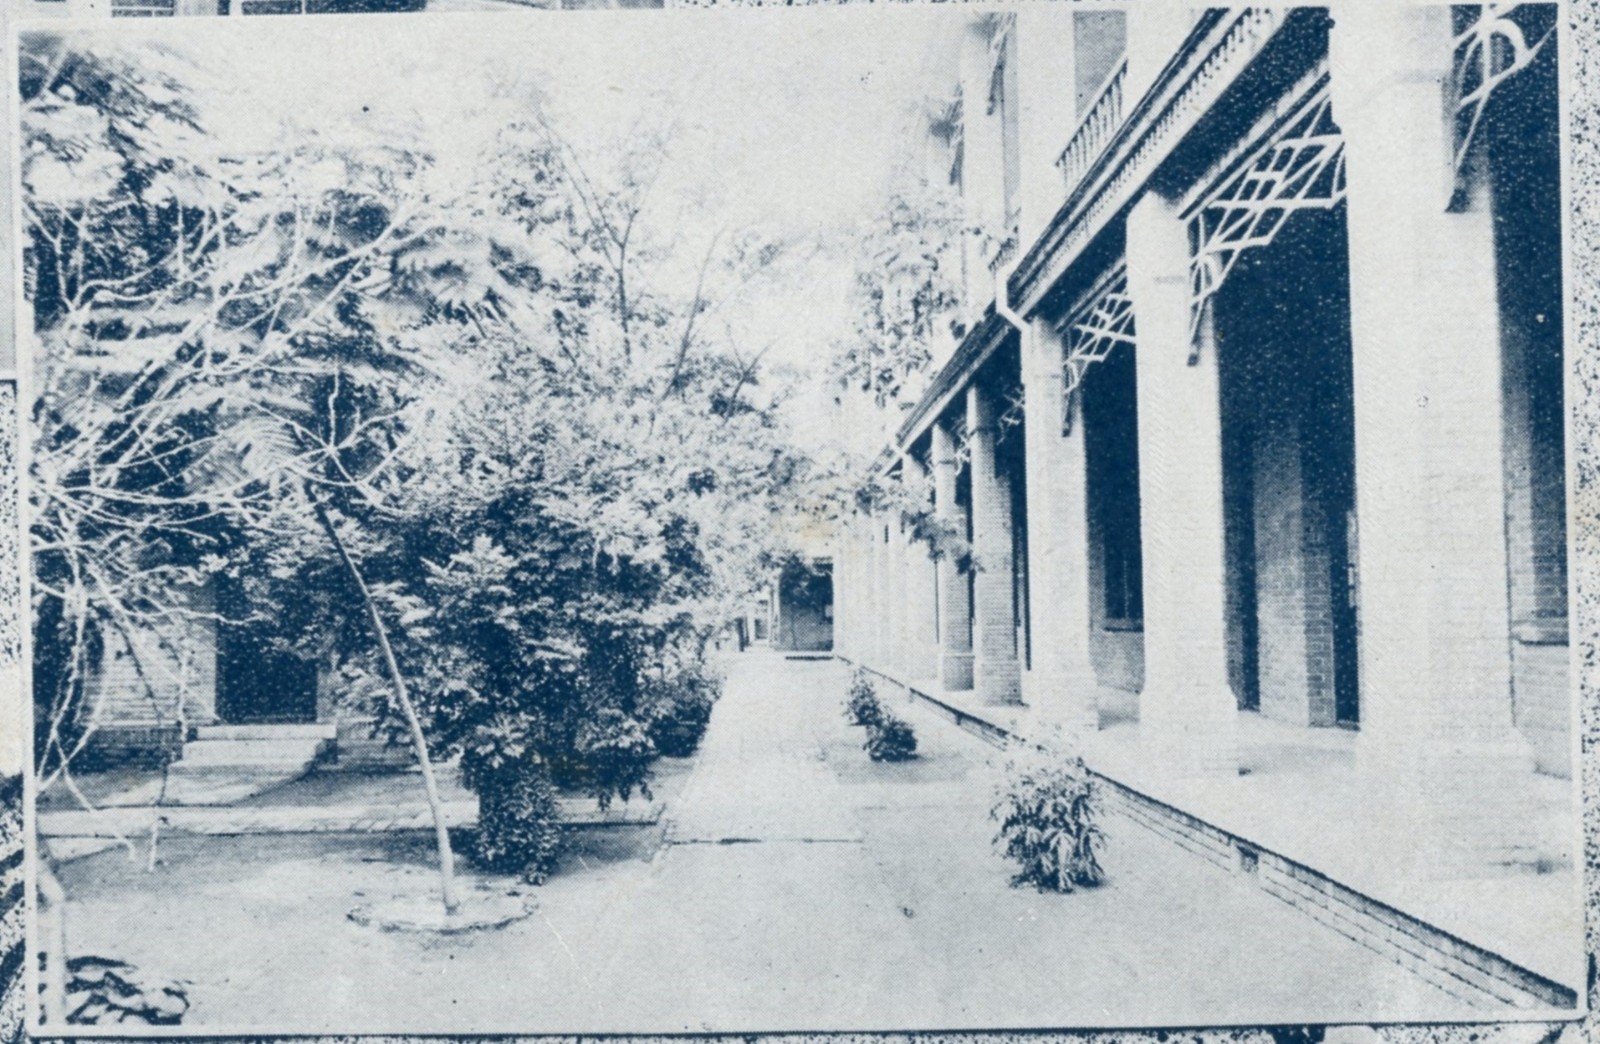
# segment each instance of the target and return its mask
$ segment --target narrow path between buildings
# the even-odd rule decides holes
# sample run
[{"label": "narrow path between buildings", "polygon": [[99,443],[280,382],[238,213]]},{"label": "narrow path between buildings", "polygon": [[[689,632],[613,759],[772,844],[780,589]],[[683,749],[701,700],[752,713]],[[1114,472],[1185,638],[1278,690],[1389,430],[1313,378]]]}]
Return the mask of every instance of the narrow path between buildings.
[{"label": "narrow path between buildings", "polygon": [[398,888],[431,889],[433,856],[424,835],[172,837],[154,870],[134,866],[118,851],[66,864],[71,950],[125,958],[154,974],[189,980],[194,1027],[289,1032],[620,1032],[932,1029],[1459,1019],[1479,1013],[1242,881],[1130,823],[1108,819],[1105,886],[1063,896],[1010,886],[1010,866],[991,849],[988,811],[1003,753],[914,705],[888,700],[917,730],[922,756],[899,766],[872,763],[840,711],[849,671],[837,662],[792,661],[764,651],[730,657],[727,689],[692,771],[656,827],[580,831],[561,873],[538,890],[536,915],[500,931],[446,938],[375,932],[347,920],[351,905]]}]

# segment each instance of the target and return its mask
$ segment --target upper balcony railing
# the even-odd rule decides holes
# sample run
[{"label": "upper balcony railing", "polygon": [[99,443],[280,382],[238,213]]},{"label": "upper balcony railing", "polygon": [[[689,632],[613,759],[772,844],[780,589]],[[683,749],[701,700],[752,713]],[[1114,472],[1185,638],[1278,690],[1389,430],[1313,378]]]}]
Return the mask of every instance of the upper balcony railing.
[{"label": "upper balcony railing", "polygon": [[1004,218],[1002,234],[990,237],[986,243],[983,251],[986,267],[992,275],[998,275],[1000,269],[1011,261],[1016,255],[1020,242],[1020,209],[1011,209]]},{"label": "upper balcony railing", "polygon": [[1084,176],[1120,126],[1124,115],[1124,87],[1127,77],[1128,64],[1125,55],[1101,86],[1084,113],[1056,164],[1063,174],[1066,189],[1070,192]]}]

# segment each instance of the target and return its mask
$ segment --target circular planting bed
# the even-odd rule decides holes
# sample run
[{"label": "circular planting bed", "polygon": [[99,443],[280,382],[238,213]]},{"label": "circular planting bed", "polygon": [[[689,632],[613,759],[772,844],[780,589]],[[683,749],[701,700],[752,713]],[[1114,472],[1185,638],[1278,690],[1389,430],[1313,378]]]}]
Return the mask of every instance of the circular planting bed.
[{"label": "circular planting bed", "polygon": [[454,934],[498,929],[530,916],[536,908],[535,899],[517,893],[482,890],[467,890],[454,913],[447,913],[437,892],[399,895],[369,902],[351,909],[347,917],[357,924],[385,931]]}]

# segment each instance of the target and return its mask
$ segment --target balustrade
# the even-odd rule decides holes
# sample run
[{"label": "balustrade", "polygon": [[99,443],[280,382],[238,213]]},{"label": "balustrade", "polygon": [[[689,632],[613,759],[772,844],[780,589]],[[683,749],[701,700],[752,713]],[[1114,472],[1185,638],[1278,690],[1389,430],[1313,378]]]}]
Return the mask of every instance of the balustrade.
[{"label": "balustrade", "polygon": [[1125,56],[1102,85],[1084,113],[1057,162],[1069,192],[1080,182],[1122,123],[1124,115],[1124,89],[1128,66]]}]

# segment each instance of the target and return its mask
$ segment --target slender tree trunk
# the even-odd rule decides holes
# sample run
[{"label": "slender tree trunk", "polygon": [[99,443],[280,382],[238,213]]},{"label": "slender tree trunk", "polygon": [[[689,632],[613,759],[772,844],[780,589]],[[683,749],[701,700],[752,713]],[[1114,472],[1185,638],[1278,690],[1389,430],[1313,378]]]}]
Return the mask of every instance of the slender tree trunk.
[{"label": "slender tree trunk", "polygon": [[400,670],[379,611],[361,571],[339,536],[323,504],[307,489],[307,496],[320,523],[356,584],[363,600],[398,701],[406,718],[433,819],[439,855],[442,899],[447,914],[454,914],[460,909],[454,879],[454,858],[438,788],[421,723]]},{"label": "slender tree trunk", "polygon": [[41,854],[36,857],[37,891],[42,903],[40,914],[40,944],[45,957],[40,1003],[41,1022],[50,1027],[63,1027],[67,1021],[66,963],[67,959],[65,923],[66,895],[48,860]]}]

